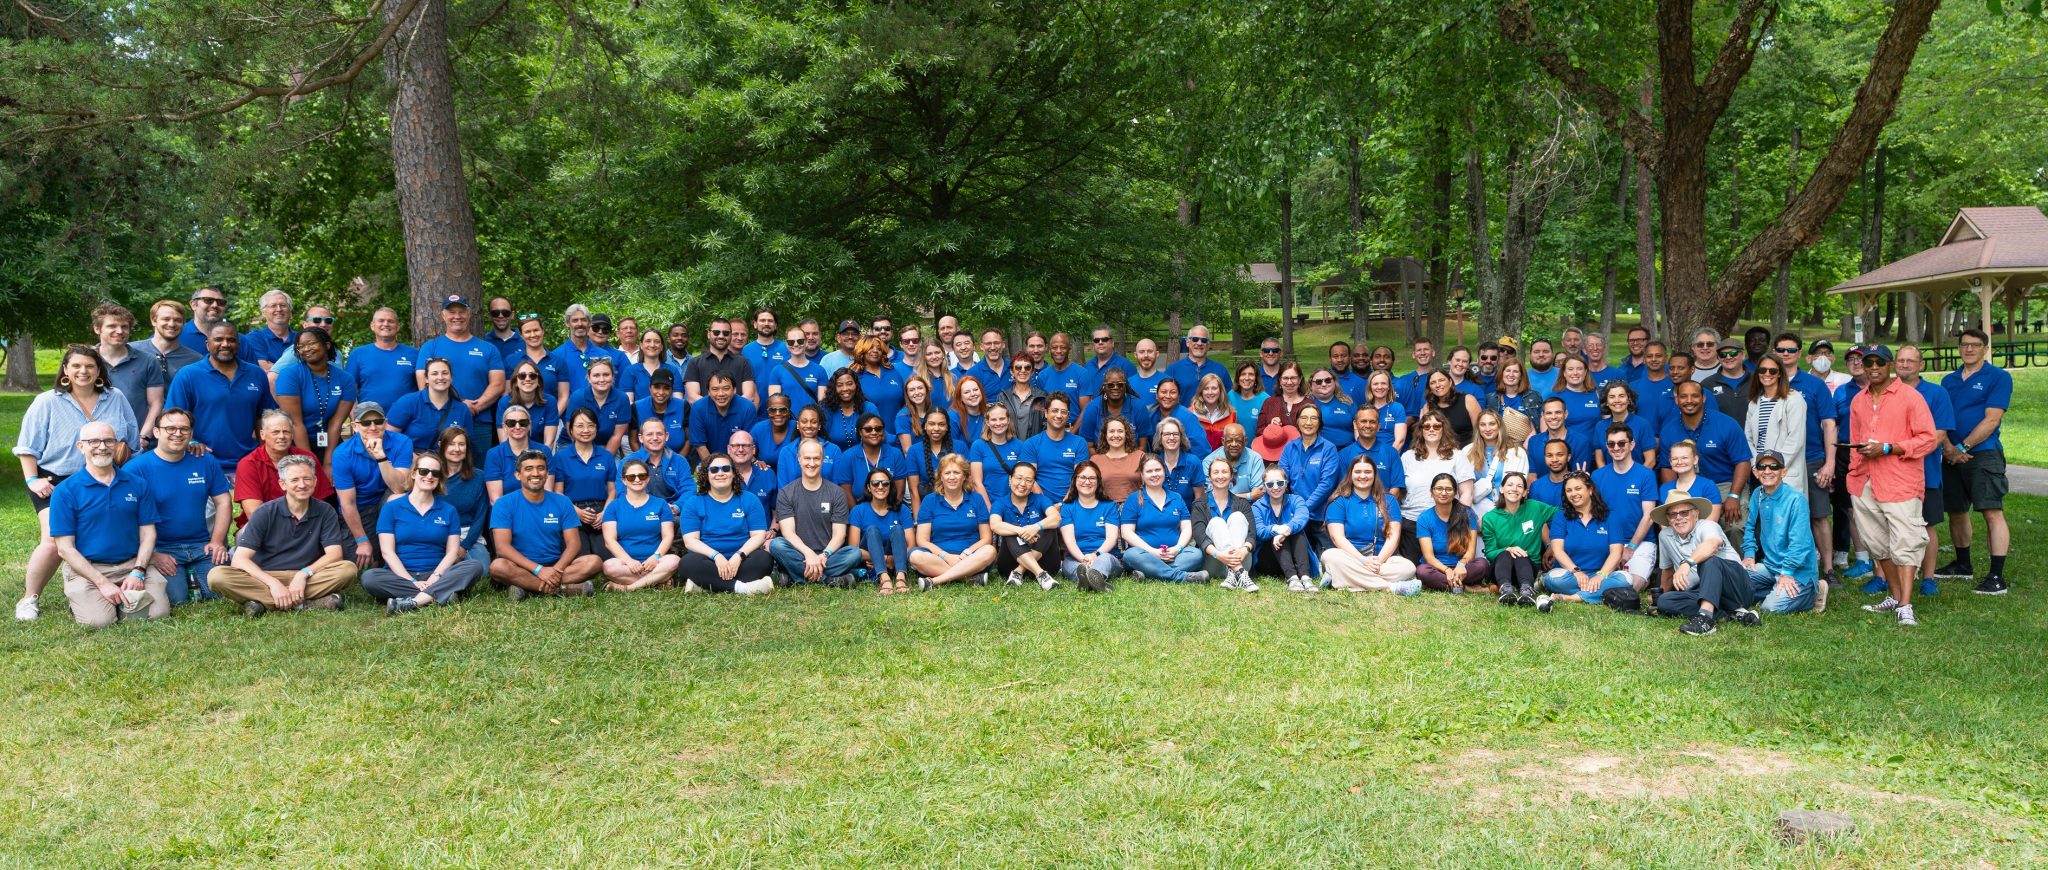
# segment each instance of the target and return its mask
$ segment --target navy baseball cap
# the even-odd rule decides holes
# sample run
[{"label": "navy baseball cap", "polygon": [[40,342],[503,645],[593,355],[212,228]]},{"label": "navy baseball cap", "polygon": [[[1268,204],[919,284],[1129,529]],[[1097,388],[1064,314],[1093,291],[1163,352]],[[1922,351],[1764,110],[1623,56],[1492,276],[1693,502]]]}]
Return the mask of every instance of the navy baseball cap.
[{"label": "navy baseball cap", "polygon": [[451,307],[457,306],[461,306],[466,309],[470,307],[470,302],[466,297],[459,294],[449,294],[443,298],[441,309],[445,310]]}]

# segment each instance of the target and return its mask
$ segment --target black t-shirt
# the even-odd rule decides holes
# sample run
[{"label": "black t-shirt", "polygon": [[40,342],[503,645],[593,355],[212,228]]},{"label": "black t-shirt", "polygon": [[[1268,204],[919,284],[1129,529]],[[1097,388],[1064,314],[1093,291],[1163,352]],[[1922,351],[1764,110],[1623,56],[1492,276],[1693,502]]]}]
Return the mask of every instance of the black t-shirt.
[{"label": "black t-shirt", "polygon": [[728,353],[722,360],[707,352],[691,358],[684,372],[684,384],[696,383],[705,395],[709,395],[709,380],[715,374],[725,374],[731,377],[735,390],[735,395],[739,395],[741,386],[753,382],[754,376],[750,362],[739,352]]},{"label": "black t-shirt", "polygon": [[326,546],[341,546],[346,553],[353,539],[333,507],[322,501],[311,501],[303,517],[293,517],[285,499],[281,497],[262,504],[252,514],[237,540],[236,547],[254,550],[256,564],[268,572],[295,571],[319,561]]}]

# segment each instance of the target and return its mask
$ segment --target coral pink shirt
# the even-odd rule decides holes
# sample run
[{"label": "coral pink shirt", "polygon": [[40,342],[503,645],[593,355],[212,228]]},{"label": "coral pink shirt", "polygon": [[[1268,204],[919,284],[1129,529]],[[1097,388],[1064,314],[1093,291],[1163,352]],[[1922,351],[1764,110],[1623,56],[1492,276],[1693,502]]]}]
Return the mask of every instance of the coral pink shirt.
[{"label": "coral pink shirt", "polygon": [[1850,430],[1863,438],[1893,445],[1891,454],[1873,458],[1864,456],[1859,450],[1852,450],[1847,486],[1851,496],[1861,496],[1867,483],[1877,498],[1883,501],[1903,501],[1924,497],[1926,486],[1923,459],[1935,447],[1937,436],[1930,409],[1918,393],[1894,376],[1882,391],[1864,390],[1852,399]]}]

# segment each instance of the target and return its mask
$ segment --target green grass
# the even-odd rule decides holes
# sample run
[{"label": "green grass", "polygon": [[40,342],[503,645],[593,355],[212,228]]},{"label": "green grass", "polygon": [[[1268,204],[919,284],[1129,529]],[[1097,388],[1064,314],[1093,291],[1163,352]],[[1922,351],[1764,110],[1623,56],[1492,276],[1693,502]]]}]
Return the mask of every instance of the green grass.
[{"label": "green grass", "polygon": [[[2048,803],[2048,670],[2041,659],[2044,558],[2026,532],[2048,521],[2048,500],[2014,498],[2016,592],[1994,601],[1951,587],[1922,606],[1923,627],[1903,632],[1842,592],[1825,615],[1773,618],[1762,628],[1684,639],[1672,623],[1568,605],[1547,617],[1470,597],[1260,593],[1124,584],[1107,596],[964,588],[902,598],[808,590],[753,599],[656,593],[512,605],[498,592],[417,616],[386,620],[357,589],[343,614],[281,614],[250,622],[224,603],[188,607],[167,621],[88,633],[71,624],[54,592],[39,623],[0,629],[0,655],[14,700],[0,723],[0,863],[25,866],[308,865],[874,865],[1819,866],[2038,866],[2048,859],[2043,809]],[[1770,835],[1776,812],[1797,806],[1846,812],[1859,828],[1840,842],[1798,847]],[[21,489],[0,491],[0,558],[11,589],[35,532]],[[10,438],[26,398],[0,396],[0,438]]]}]

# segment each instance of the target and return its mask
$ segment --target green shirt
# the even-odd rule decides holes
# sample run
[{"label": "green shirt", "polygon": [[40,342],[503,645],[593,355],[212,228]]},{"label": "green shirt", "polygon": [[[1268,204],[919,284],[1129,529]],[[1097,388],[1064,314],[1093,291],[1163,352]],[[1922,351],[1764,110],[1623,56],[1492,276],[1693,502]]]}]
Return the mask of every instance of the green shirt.
[{"label": "green shirt", "polygon": [[1498,558],[1501,553],[1511,547],[1519,547],[1540,561],[1542,552],[1542,535],[1556,511],[1552,506],[1526,500],[1519,511],[1510,513],[1497,506],[1482,518],[1481,529],[1484,553],[1489,560]]}]

